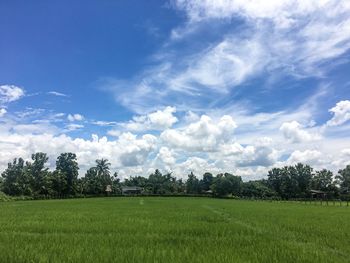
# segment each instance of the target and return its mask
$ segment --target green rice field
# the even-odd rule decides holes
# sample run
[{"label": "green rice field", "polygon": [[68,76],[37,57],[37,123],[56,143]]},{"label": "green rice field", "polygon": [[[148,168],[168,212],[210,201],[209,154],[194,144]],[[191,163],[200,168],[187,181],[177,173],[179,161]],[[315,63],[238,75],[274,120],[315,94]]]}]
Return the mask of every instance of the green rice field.
[{"label": "green rice field", "polygon": [[113,197],[107,198],[8,202],[0,203],[0,262],[16,262],[319,262],[350,262],[350,207],[320,206],[289,202],[250,201],[206,198],[172,197]]}]

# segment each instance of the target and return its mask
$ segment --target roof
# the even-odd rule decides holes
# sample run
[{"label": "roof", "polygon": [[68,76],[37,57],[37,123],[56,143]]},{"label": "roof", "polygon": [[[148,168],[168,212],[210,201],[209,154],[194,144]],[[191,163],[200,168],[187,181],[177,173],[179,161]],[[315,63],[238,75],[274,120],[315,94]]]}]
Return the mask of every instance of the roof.
[{"label": "roof", "polygon": [[326,194],[326,192],[318,190],[310,190],[311,193],[320,194]]}]

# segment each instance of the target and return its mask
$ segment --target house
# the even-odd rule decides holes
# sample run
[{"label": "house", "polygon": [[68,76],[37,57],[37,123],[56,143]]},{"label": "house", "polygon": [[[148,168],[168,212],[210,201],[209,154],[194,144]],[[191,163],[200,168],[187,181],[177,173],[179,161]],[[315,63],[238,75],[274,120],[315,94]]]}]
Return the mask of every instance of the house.
[{"label": "house", "polygon": [[321,199],[325,199],[327,197],[327,193],[323,191],[317,190],[310,190],[312,198]]},{"label": "house", "polygon": [[123,187],[122,188],[122,194],[125,195],[137,195],[142,193],[143,189],[143,188],[136,186],[125,186]]}]

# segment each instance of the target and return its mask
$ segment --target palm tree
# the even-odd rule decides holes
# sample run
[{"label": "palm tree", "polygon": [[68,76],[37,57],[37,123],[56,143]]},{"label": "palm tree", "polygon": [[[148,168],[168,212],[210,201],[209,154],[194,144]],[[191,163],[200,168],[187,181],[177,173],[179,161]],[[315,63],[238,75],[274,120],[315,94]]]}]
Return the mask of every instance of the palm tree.
[{"label": "palm tree", "polygon": [[96,167],[93,168],[96,169],[97,175],[101,183],[102,188],[101,191],[105,191],[107,186],[112,184],[112,180],[110,174],[110,167],[111,163],[108,162],[108,159],[103,159],[97,159],[96,162]]},{"label": "palm tree", "polygon": [[108,162],[108,159],[103,159],[97,159],[96,162],[96,168],[95,166],[98,175],[103,177],[106,176],[110,176],[110,167],[111,163]]}]

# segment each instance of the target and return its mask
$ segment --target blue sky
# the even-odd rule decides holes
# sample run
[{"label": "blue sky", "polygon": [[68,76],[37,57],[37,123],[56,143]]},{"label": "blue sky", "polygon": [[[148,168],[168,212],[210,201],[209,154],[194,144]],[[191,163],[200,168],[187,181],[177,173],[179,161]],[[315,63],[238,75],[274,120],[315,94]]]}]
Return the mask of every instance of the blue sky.
[{"label": "blue sky", "polygon": [[51,168],[59,152],[72,151],[77,153],[82,173],[98,158],[109,158],[113,168],[123,176],[145,174],[155,168],[173,172],[183,178],[190,170],[200,175],[205,169],[213,172],[230,171],[247,179],[262,178],[271,167],[303,162],[308,163],[319,169],[325,167],[335,171],[350,162],[350,76],[350,4],[346,1],[325,0],[313,1],[286,0],[270,2],[229,0],[219,1],[174,0],[170,1],[61,1],[51,2],[1,1],[0,9],[0,171],[14,156],[28,158],[32,152],[43,151],[49,154]]}]

